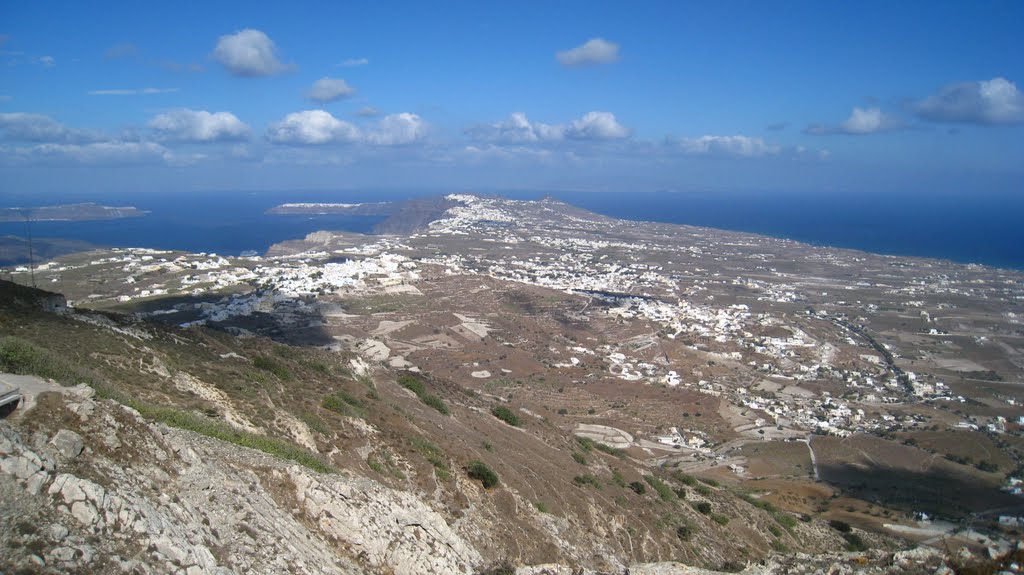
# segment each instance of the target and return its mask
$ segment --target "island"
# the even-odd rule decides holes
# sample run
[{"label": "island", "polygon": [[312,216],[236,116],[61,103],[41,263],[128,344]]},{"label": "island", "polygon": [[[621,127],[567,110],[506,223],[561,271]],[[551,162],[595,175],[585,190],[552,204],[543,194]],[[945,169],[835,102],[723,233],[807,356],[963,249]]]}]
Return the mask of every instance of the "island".
[{"label": "island", "polygon": [[131,206],[125,206],[119,207],[99,205],[94,203],[77,203],[51,206],[0,208],[0,222],[35,221],[83,221],[127,218],[143,216],[150,212]]}]

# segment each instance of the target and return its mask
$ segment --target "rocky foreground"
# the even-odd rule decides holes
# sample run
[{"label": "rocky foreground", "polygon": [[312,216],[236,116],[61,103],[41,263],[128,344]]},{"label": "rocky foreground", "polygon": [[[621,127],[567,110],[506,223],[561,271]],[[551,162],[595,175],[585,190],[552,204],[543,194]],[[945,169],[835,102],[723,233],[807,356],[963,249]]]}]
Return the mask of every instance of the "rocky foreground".
[{"label": "rocky foreground", "polygon": [[[93,389],[81,386],[42,395],[33,408],[0,424],[0,490],[4,503],[0,536],[7,551],[0,562],[6,572],[81,573],[181,573],[189,575],[243,573],[470,573],[486,571],[482,556],[467,537],[417,497],[350,473],[321,474],[261,453],[146,420],[131,408],[96,398]],[[742,567],[742,573],[947,573],[941,554],[928,548],[892,553],[780,557]],[[612,572],[660,574],[716,573],[671,562],[623,566]],[[597,573],[571,565],[538,565],[515,569],[520,574]]]}]

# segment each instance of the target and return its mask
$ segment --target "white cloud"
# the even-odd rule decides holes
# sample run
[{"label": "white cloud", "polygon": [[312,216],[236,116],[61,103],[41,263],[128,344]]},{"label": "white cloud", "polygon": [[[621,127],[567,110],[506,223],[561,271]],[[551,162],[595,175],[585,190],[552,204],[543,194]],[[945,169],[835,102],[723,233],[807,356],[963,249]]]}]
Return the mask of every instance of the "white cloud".
[{"label": "white cloud", "polygon": [[365,106],[356,112],[357,115],[361,117],[372,117],[377,116],[381,113],[379,110],[371,106]]},{"label": "white cloud", "polygon": [[250,128],[230,112],[219,112],[213,113],[203,110],[179,109],[157,115],[147,125],[155,131],[160,139],[184,142],[198,142],[202,143],[224,141],[234,141],[243,140],[249,138]]},{"label": "white cloud", "polygon": [[402,145],[412,143],[423,139],[426,135],[427,125],[418,115],[410,113],[400,113],[386,116],[380,120],[376,127],[367,134],[365,138],[367,142],[378,145]]},{"label": "white cloud", "polygon": [[81,130],[70,128],[44,115],[24,113],[1,113],[0,118],[0,137],[6,140],[32,142],[69,143],[79,143],[98,139],[97,135]]},{"label": "white cloud", "polygon": [[593,111],[588,113],[581,118],[572,122],[565,131],[566,137],[574,139],[589,140],[609,140],[627,138],[631,131],[617,122],[613,113]]},{"label": "white cloud", "polygon": [[619,59],[619,45],[600,38],[594,38],[577,47],[556,53],[556,59],[564,66],[577,66],[612,63]]},{"label": "white cloud", "polygon": [[608,112],[592,111],[566,125],[558,124],[553,125],[530,121],[524,113],[519,112],[511,114],[508,119],[492,124],[476,126],[465,131],[474,140],[499,143],[514,144],[555,142],[567,139],[582,140],[610,140],[626,138],[630,135],[630,130],[618,123],[614,115]]},{"label": "white cloud", "polygon": [[268,127],[267,136],[271,142],[279,144],[291,144],[316,145],[334,143],[349,143],[357,141],[360,137],[360,133],[357,127],[347,122],[339,120],[324,110],[311,110],[288,114],[281,122],[272,124]]},{"label": "white cloud", "polygon": [[139,89],[108,89],[94,90],[87,92],[87,95],[96,96],[102,96],[111,95],[115,96],[130,95],[147,95],[171,93],[179,92],[179,88],[156,88],[148,87]]},{"label": "white cloud", "polygon": [[52,56],[44,55],[45,56],[38,57],[37,60],[43,67],[47,68],[51,68],[56,66],[55,60]]},{"label": "white cloud", "polygon": [[244,29],[234,34],[221,36],[213,53],[213,57],[223,65],[231,73],[237,76],[250,77],[266,76],[276,74],[284,71],[288,68],[278,60],[276,45],[264,32],[253,29]]},{"label": "white cloud", "polygon": [[919,117],[936,122],[956,122],[986,124],[1007,124],[1024,122],[1024,96],[1013,83],[1002,77],[997,77],[987,81],[969,82],[954,84],[943,87],[938,93],[916,103],[913,108]]},{"label": "white cloud", "polygon": [[854,107],[848,119],[836,126],[817,124],[812,125],[805,129],[804,133],[815,135],[843,134],[852,135],[863,135],[901,129],[905,127],[903,122],[897,118],[884,113],[877,107],[869,108]]},{"label": "white cloud", "polygon": [[778,155],[783,149],[779,146],[767,143],[761,138],[742,135],[725,136],[713,135],[706,135],[695,138],[685,138],[674,140],[670,140],[670,144],[689,155],[727,156],[748,158]]},{"label": "white cloud", "polygon": [[307,96],[312,100],[323,103],[334,101],[352,96],[356,91],[355,88],[351,87],[342,79],[337,79],[325,77],[314,82]]},{"label": "white cloud", "polygon": [[153,142],[132,142],[111,141],[86,144],[44,144],[16,150],[18,159],[36,162],[52,161],[77,163],[91,165],[115,165],[149,163],[175,163],[177,158],[166,148]]},{"label": "white cloud", "polygon": [[338,65],[341,67],[355,67],[364,66],[369,64],[369,60],[366,58],[351,58],[345,60]]}]

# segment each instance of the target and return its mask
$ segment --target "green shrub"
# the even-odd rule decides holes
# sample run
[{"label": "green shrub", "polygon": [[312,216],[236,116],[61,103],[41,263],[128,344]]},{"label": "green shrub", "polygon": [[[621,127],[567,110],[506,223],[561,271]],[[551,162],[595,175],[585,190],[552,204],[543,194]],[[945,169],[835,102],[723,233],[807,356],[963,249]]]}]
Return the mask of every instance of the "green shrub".
[{"label": "green shrub", "polygon": [[689,525],[682,525],[677,527],[676,532],[677,536],[680,540],[687,541],[691,539],[693,532],[693,528]]},{"label": "green shrub", "polygon": [[491,414],[511,426],[520,426],[521,423],[519,417],[507,407],[498,405],[491,409]]},{"label": "green shrub", "polygon": [[779,512],[781,513],[774,514],[775,520],[788,530],[792,530],[797,524],[797,520],[792,516],[788,514]]},{"label": "green shrub", "polygon": [[345,416],[361,418],[365,418],[364,403],[358,399],[344,391],[340,390],[332,394],[324,397],[321,402],[321,407]]},{"label": "green shrub", "polygon": [[573,452],[572,455],[573,459],[580,465],[587,465],[587,461],[585,457],[581,453],[577,452]]},{"label": "green shrub", "polygon": [[579,436],[575,436],[575,439],[580,446],[584,451],[588,452],[592,451],[595,443],[592,439],[585,437]]},{"label": "green shrub", "polygon": [[660,498],[665,501],[673,500],[675,494],[673,491],[668,485],[658,478],[652,475],[645,475],[644,479],[658,494]]},{"label": "green shrub", "polygon": [[646,488],[643,482],[635,481],[629,484],[629,488],[639,495],[643,495],[646,491]]},{"label": "green shrub", "polygon": [[724,526],[728,524],[730,520],[730,517],[720,514],[713,514],[711,517],[713,521],[719,524]]},{"label": "green shrub", "polygon": [[788,554],[790,551],[788,547],[781,541],[775,538],[771,544],[773,550],[780,553]]},{"label": "green shrub", "polygon": [[850,525],[843,521],[834,519],[829,521],[829,525],[834,529],[842,533],[849,533],[852,529]]},{"label": "green shrub", "polygon": [[594,476],[590,474],[582,474],[574,477],[573,482],[577,485],[582,487],[583,486],[589,485],[598,489],[601,489],[601,485],[598,479]]},{"label": "green shrub", "polygon": [[295,462],[322,473],[334,472],[333,468],[326,464],[318,455],[297,446],[285,440],[251,433],[234,428],[220,420],[214,420],[187,412],[171,408],[157,407],[129,400],[124,403],[137,410],[145,417],[175,427],[191,431],[244,447],[255,449],[279,458]]},{"label": "green shrub", "polygon": [[33,375],[44,378],[52,379],[63,385],[73,385],[84,382],[95,387],[95,379],[58,355],[45,348],[36,345],[24,339],[13,336],[0,337],[0,371],[22,375]]},{"label": "green shrub", "polygon": [[782,535],[782,530],[777,527],[778,526],[773,525],[769,525],[768,530],[773,536],[777,537],[781,537]]},{"label": "green shrub", "polygon": [[423,403],[435,409],[443,415],[449,415],[450,411],[444,402],[439,397],[432,395],[426,394],[420,397],[420,398]]},{"label": "green shrub", "polygon": [[710,503],[706,501],[699,502],[695,502],[692,507],[702,514],[707,515],[711,513],[712,508]]},{"label": "green shrub", "polygon": [[290,370],[281,362],[274,358],[266,356],[257,356],[253,361],[253,366],[258,369],[272,373],[280,379],[285,380],[291,380],[293,376]]},{"label": "green shrub", "polygon": [[622,449],[609,446],[599,442],[595,442],[594,447],[600,451],[614,456],[620,458],[624,458],[626,455],[626,451]]},{"label": "green shrub", "polygon": [[403,375],[398,378],[397,383],[413,392],[423,403],[435,409],[443,415],[449,415],[450,411],[446,404],[438,397],[428,393],[423,382],[417,378],[410,375]]},{"label": "green shrub", "polygon": [[447,479],[450,475],[450,467],[445,453],[441,448],[427,440],[419,437],[414,437],[409,441],[414,450],[423,455],[425,459],[432,464],[436,472],[441,479]]},{"label": "green shrub", "polygon": [[468,476],[473,479],[480,481],[485,489],[493,488],[499,484],[499,480],[498,475],[483,462],[479,460],[473,460],[467,465],[466,470]]},{"label": "green shrub", "polygon": [[535,508],[536,508],[538,512],[543,513],[549,513],[549,510],[545,503],[541,502],[542,501],[539,501],[535,502]]},{"label": "green shrub", "polygon": [[612,480],[614,484],[620,487],[626,487],[626,483],[624,478],[619,469],[612,469]]},{"label": "green shrub", "polygon": [[869,548],[868,544],[857,534],[851,532],[849,533],[844,533],[843,536],[847,543],[846,550],[853,552],[860,552],[867,551]]},{"label": "green shrub", "polygon": [[698,480],[704,483],[713,487],[717,487],[719,486],[719,482],[717,480],[709,478],[698,478]]},{"label": "green shrub", "polygon": [[693,476],[677,471],[672,475],[675,479],[688,486],[692,486],[696,485],[697,481]]},{"label": "green shrub", "polygon": [[704,485],[696,485],[695,490],[701,495],[707,497],[711,495],[711,489]]}]

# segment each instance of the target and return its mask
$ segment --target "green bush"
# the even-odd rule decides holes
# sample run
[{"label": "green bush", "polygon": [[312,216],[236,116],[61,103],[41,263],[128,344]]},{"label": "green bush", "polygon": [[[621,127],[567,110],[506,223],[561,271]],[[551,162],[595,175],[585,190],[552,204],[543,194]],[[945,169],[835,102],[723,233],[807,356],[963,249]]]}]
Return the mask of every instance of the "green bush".
[{"label": "green bush", "polygon": [[577,442],[584,451],[589,452],[593,449],[595,442],[591,439],[586,437],[578,436],[574,436]]},{"label": "green bush", "polygon": [[620,458],[624,458],[626,455],[626,451],[622,449],[613,447],[603,444],[599,442],[595,442],[594,447],[600,451],[614,456]]},{"label": "green bush", "polygon": [[425,457],[433,466],[441,479],[447,479],[450,475],[450,467],[445,453],[441,448],[427,440],[419,437],[414,437],[409,441],[413,449]]},{"label": "green bush", "polygon": [[586,466],[587,462],[586,458],[579,452],[573,452],[572,455],[573,458],[578,464]]},{"label": "green bush", "polygon": [[692,486],[696,485],[697,481],[693,476],[677,471],[672,475],[675,479],[688,486]]},{"label": "green bush", "polygon": [[660,498],[665,501],[671,500],[675,497],[675,493],[673,491],[668,485],[658,478],[652,475],[645,475],[644,479],[658,494]]},{"label": "green bush", "polygon": [[849,533],[844,533],[843,536],[847,543],[846,550],[853,552],[860,552],[867,551],[869,548],[868,544],[857,534],[851,532]]},{"label": "green bush", "polygon": [[426,394],[420,397],[420,398],[423,403],[435,409],[443,415],[449,415],[450,411],[444,402],[439,397],[432,395]]},{"label": "green bush", "polygon": [[684,541],[688,541],[691,539],[693,532],[693,528],[688,525],[682,525],[677,528],[676,533],[678,538]]},{"label": "green bush", "polygon": [[829,521],[829,525],[834,529],[842,533],[849,533],[852,529],[850,525],[843,521],[834,519]]},{"label": "green bush", "polygon": [[791,530],[796,527],[797,523],[797,519],[792,516],[781,512],[774,515],[775,519],[779,523],[788,530]]},{"label": "green bush", "polygon": [[535,502],[535,508],[536,508],[538,512],[543,513],[549,513],[549,510],[545,503],[541,502],[542,501],[539,501]]},{"label": "green bush", "polygon": [[479,460],[473,460],[467,465],[466,470],[468,476],[473,479],[480,481],[485,489],[493,488],[499,484],[499,480],[498,475],[483,462]]},{"label": "green bush", "polygon": [[285,440],[251,433],[237,429],[219,420],[214,420],[176,409],[152,406],[131,401],[125,403],[140,412],[144,417],[175,427],[191,431],[244,447],[255,449],[279,458],[296,462],[318,472],[325,473],[335,471],[317,455]]},{"label": "green bush", "polygon": [[710,503],[706,501],[699,502],[694,502],[693,506],[697,511],[705,515],[707,515],[711,513],[712,508]]},{"label": "green bush", "polygon": [[257,356],[253,361],[253,366],[258,369],[272,373],[280,379],[285,380],[290,380],[294,377],[291,372],[285,365],[274,358],[266,356]]},{"label": "green bush", "polygon": [[704,485],[696,485],[695,490],[701,495],[707,497],[711,495],[711,489]]},{"label": "green bush", "polygon": [[22,375],[33,375],[44,378],[52,379],[63,385],[74,385],[82,382],[95,386],[95,379],[58,355],[46,349],[21,338],[10,336],[0,338],[0,371]]},{"label": "green bush", "polygon": [[614,484],[620,487],[626,487],[626,483],[624,478],[621,472],[617,469],[612,469],[612,480]]},{"label": "green bush", "polygon": [[437,396],[427,393],[426,387],[422,381],[410,375],[403,375],[398,378],[397,383],[413,392],[423,403],[433,408],[444,415],[449,415],[450,411],[446,404]]},{"label": "green bush", "polygon": [[599,481],[595,476],[588,474],[582,474],[574,477],[573,482],[577,485],[582,487],[583,486],[589,485],[598,489],[601,489],[601,485]]},{"label": "green bush", "polygon": [[724,526],[728,524],[730,520],[730,517],[720,514],[713,514],[711,517],[713,521],[719,524]]},{"label": "green bush", "polygon": [[646,488],[643,482],[635,481],[629,484],[629,488],[639,495],[643,495],[646,491]]},{"label": "green bush", "polygon": [[499,419],[512,426],[520,426],[521,422],[518,416],[507,407],[498,405],[491,409],[491,413]]}]

